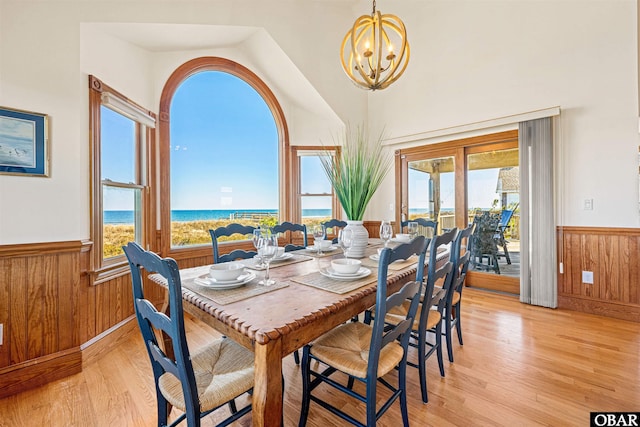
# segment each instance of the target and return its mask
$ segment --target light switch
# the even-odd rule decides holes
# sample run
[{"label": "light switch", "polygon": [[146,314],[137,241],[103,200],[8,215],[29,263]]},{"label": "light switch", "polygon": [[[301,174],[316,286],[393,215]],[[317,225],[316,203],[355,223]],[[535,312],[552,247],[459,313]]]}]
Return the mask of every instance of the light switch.
[{"label": "light switch", "polygon": [[582,282],[586,284],[592,284],[594,283],[594,279],[593,272],[591,271],[582,271]]},{"label": "light switch", "polygon": [[593,199],[584,199],[584,210],[593,210]]}]

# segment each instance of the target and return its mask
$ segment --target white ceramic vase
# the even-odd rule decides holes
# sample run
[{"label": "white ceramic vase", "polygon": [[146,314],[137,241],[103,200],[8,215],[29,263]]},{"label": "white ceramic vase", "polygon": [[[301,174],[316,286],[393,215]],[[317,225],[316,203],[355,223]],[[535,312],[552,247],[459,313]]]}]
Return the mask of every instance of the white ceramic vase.
[{"label": "white ceramic vase", "polygon": [[352,238],[352,242],[351,246],[346,252],[347,257],[352,258],[363,258],[365,255],[365,251],[368,244],[369,235],[367,229],[363,225],[363,221],[359,221],[347,220],[347,226],[344,228],[353,230]]}]

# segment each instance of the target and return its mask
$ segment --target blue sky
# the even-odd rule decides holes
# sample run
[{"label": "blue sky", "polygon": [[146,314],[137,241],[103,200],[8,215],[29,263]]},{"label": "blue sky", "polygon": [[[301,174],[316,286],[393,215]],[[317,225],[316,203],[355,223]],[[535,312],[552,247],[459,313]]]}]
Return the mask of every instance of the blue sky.
[{"label": "blue sky", "polygon": [[278,138],[276,126],[270,110],[259,94],[243,80],[224,72],[201,72],[187,79],[176,91],[171,107],[171,191],[172,209],[276,209],[278,205]]}]

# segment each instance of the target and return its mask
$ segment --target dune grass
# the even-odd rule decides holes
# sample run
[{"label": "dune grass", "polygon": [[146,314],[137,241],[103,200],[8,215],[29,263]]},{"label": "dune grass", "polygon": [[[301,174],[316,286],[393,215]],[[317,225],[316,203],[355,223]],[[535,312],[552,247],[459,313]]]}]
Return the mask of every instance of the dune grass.
[{"label": "dune grass", "polygon": [[[187,246],[207,244],[211,244],[211,238],[208,230],[228,225],[233,222],[245,225],[258,226],[254,220],[236,220],[220,219],[218,220],[209,220],[182,222],[172,222],[171,226],[172,246]],[[105,224],[103,232],[103,255],[105,259],[123,254],[122,247],[129,242],[134,240],[134,226],[125,224]],[[326,217],[303,218],[303,222],[309,228],[313,225],[323,223],[331,218]],[[221,237],[219,241],[249,240],[252,236],[235,235]],[[268,223],[275,222],[267,220],[264,222]]]}]

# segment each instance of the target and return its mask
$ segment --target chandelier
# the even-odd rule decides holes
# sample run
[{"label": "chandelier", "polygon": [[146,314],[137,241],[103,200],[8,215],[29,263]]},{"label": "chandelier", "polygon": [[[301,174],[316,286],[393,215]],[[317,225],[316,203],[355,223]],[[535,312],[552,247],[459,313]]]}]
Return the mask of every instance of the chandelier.
[{"label": "chandelier", "polygon": [[404,24],[397,16],[389,14],[382,15],[376,8],[376,2],[373,0],[373,10],[370,16],[364,15],[359,17],[347,33],[342,43],[341,52],[341,60],[343,69],[348,76],[356,85],[365,89],[378,90],[384,89],[397,80],[403,73],[407,66],[410,55],[410,49]]}]

